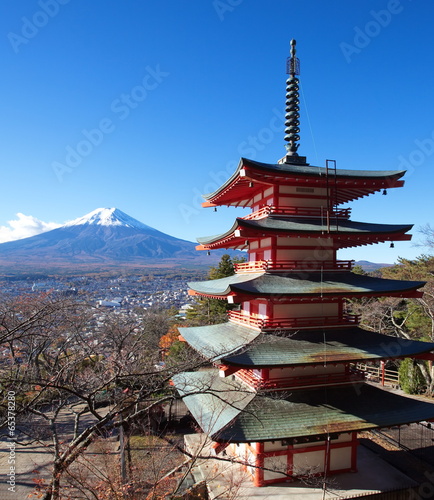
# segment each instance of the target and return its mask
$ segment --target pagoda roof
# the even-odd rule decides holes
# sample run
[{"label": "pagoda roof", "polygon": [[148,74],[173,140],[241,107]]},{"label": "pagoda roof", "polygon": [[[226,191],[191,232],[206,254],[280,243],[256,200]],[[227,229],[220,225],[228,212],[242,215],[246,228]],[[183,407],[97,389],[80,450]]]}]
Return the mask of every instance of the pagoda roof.
[{"label": "pagoda roof", "polygon": [[423,286],[426,282],[418,281],[396,280],[378,278],[342,271],[301,271],[296,270],[283,273],[257,273],[237,274],[224,278],[205,281],[187,283],[196,294],[214,297],[225,297],[229,295],[244,294],[260,297],[273,295],[277,298],[303,297],[331,297],[374,296],[392,295],[405,296]]},{"label": "pagoda roof", "polygon": [[223,234],[196,239],[202,246],[198,249],[211,248],[233,248],[244,247],[246,238],[256,238],[262,235],[266,236],[273,235],[311,237],[334,238],[337,248],[343,248],[387,241],[410,240],[412,235],[405,235],[414,225],[384,224],[367,223],[341,219],[336,225],[336,219],[332,218],[329,227],[326,220],[318,218],[300,218],[271,216],[256,220],[238,218],[230,229]]},{"label": "pagoda roof", "polygon": [[228,442],[253,442],[284,439],[323,439],[332,433],[345,433],[387,427],[434,419],[434,404],[419,399],[409,398],[363,383],[344,386],[293,390],[284,394],[264,392],[255,393],[240,381],[220,378],[214,371],[184,373],[176,375],[173,379],[175,386],[192,414],[203,430],[215,441]]},{"label": "pagoda roof", "polygon": [[235,324],[230,322],[220,324],[200,326],[196,327],[179,327],[178,329],[183,339],[197,351],[205,357],[211,360],[215,360],[222,359],[226,356],[238,352],[254,341],[261,332],[244,326]]},{"label": "pagoda roof", "polygon": [[403,181],[398,180],[405,174],[405,170],[382,171],[378,170],[358,170],[336,169],[336,174],[325,167],[312,166],[308,164],[285,163],[269,164],[241,158],[237,168],[233,175],[221,186],[215,192],[204,195],[205,200],[204,206],[222,205],[249,206],[253,205],[253,200],[259,189],[263,189],[264,185],[269,186],[277,183],[287,185],[317,187],[325,187],[330,183],[331,189],[337,188],[337,193],[332,196],[340,204],[365,196],[384,189],[403,186]]},{"label": "pagoda roof", "polygon": [[368,331],[357,327],[314,330],[295,330],[281,332],[277,335],[262,333],[241,325],[228,322],[224,324],[179,328],[181,334],[191,347],[210,360],[242,368],[311,365],[317,364],[390,359],[421,354],[434,350],[434,343],[415,341]]}]

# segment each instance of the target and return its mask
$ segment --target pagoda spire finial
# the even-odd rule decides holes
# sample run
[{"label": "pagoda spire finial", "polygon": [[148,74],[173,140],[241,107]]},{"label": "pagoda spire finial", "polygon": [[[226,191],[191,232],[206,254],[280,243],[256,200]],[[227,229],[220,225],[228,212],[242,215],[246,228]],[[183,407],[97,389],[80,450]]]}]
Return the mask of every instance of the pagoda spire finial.
[{"label": "pagoda spire finial", "polygon": [[299,117],[299,81],[296,75],[299,75],[299,61],[296,55],[296,42],[293,38],[290,43],[291,49],[290,56],[287,60],[287,73],[289,77],[286,82],[286,103],[285,126],[285,137],[287,153],[286,160],[294,160],[298,155],[297,151],[299,146],[298,141],[300,140]]}]

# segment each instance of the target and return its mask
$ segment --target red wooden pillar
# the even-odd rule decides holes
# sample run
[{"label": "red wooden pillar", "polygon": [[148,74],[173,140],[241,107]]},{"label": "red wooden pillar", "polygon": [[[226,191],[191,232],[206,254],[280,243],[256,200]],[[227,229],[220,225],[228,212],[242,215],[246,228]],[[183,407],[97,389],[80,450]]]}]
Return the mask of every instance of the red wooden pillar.
[{"label": "red wooden pillar", "polygon": [[271,255],[271,260],[274,264],[277,260],[277,238],[276,236],[272,236]]},{"label": "red wooden pillar", "polygon": [[293,445],[288,445],[287,452],[287,474],[292,480],[294,473],[294,455],[293,451],[294,447]]},{"label": "red wooden pillar", "polygon": [[351,471],[353,472],[357,472],[357,449],[358,445],[357,432],[353,432],[352,434],[351,455]]},{"label": "red wooden pillar", "polygon": [[254,485],[258,487],[264,486],[264,468],[263,470],[264,464],[264,443],[256,443],[256,453],[255,464],[254,481]]}]

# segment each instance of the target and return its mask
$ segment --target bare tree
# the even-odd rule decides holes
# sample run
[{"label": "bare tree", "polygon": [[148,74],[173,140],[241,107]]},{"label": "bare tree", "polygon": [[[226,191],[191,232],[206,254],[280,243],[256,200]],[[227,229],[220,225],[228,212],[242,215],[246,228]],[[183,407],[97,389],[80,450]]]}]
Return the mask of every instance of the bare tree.
[{"label": "bare tree", "polygon": [[423,235],[423,239],[421,243],[416,244],[416,246],[425,247],[432,249],[434,248],[434,230],[429,223],[428,223],[421,227],[420,226],[419,232]]},{"label": "bare tree", "polygon": [[[50,482],[44,486],[44,499],[60,499],[61,482],[66,473],[98,437],[117,433],[121,427],[127,429],[134,423],[146,419],[164,403],[175,397],[174,389],[168,384],[175,371],[197,367],[203,360],[189,358],[188,362],[179,361],[176,367],[163,368],[158,364],[159,356],[156,339],[160,334],[157,314],[153,312],[151,325],[141,317],[100,312],[80,301],[49,295],[9,299],[2,302],[1,329],[5,359],[1,367],[1,386],[16,394],[16,411],[21,423],[20,441],[24,443],[37,440],[46,444],[53,456],[53,467]],[[161,322],[167,330],[166,319],[161,313]],[[51,443],[47,445],[46,436],[51,436]],[[4,419],[3,428],[8,423]]]},{"label": "bare tree", "polygon": [[[89,306],[82,298],[72,300],[49,295],[3,300],[2,330],[5,341],[3,345],[4,360],[0,368],[1,386],[16,394],[16,410],[20,430],[17,446],[38,442],[53,456],[50,475],[39,480],[39,495],[46,500],[57,500],[71,498],[102,499],[106,498],[123,500],[140,497],[158,499],[176,491],[179,480],[201,461],[212,460],[208,479],[222,473],[231,479],[222,495],[234,498],[245,478],[232,472],[234,465],[255,466],[236,457],[214,454],[205,444],[190,452],[183,446],[183,441],[166,433],[159,434],[158,421],[165,404],[179,397],[169,382],[178,373],[199,369],[218,354],[210,351],[208,360],[200,357],[190,350],[177,354],[175,361],[161,366],[155,340],[167,326],[167,317],[162,311],[160,320],[154,310],[149,322],[142,316],[97,310]],[[113,441],[121,434],[128,437],[135,425],[142,425],[158,444],[148,444],[139,460],[126,460],[125,467],[119,467],[119,452],[113,448]],[[189,390],[198,393],[211,392],[217,401],[225,401],[230,386],[221,394],[204,381]],[[242,393],[238,385],[233,387],[238,399],[231,398],[235,406],[253,392]],[[8,421],[4,418],[2,427],[6,428]],[[132,455],[137,457],[137,450],[132,450]],[[148,455],[150,445],[154,450]],[[7,408],[5,400],[1,408]]]}]

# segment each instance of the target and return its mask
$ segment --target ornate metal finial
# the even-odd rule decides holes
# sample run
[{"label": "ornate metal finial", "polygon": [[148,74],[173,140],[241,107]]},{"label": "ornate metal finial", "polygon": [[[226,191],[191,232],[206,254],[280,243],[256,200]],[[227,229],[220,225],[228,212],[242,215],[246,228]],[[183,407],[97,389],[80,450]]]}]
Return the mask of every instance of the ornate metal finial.
[{"label": "ornate metal finial", "polygon": [[299,117],[299,79],[295,76],[300,74],[300,67],[298,58],[296,56],[296,42],[293,38],[290,43],[291,47],[291,55],[287,60],[287,74],[290,75],[286,83],[286,98],[285,131],[285,136],[284,138],[286,142],[287,156],[298,156],[297,151],[299,146],[298,141],[300,140]]}]

